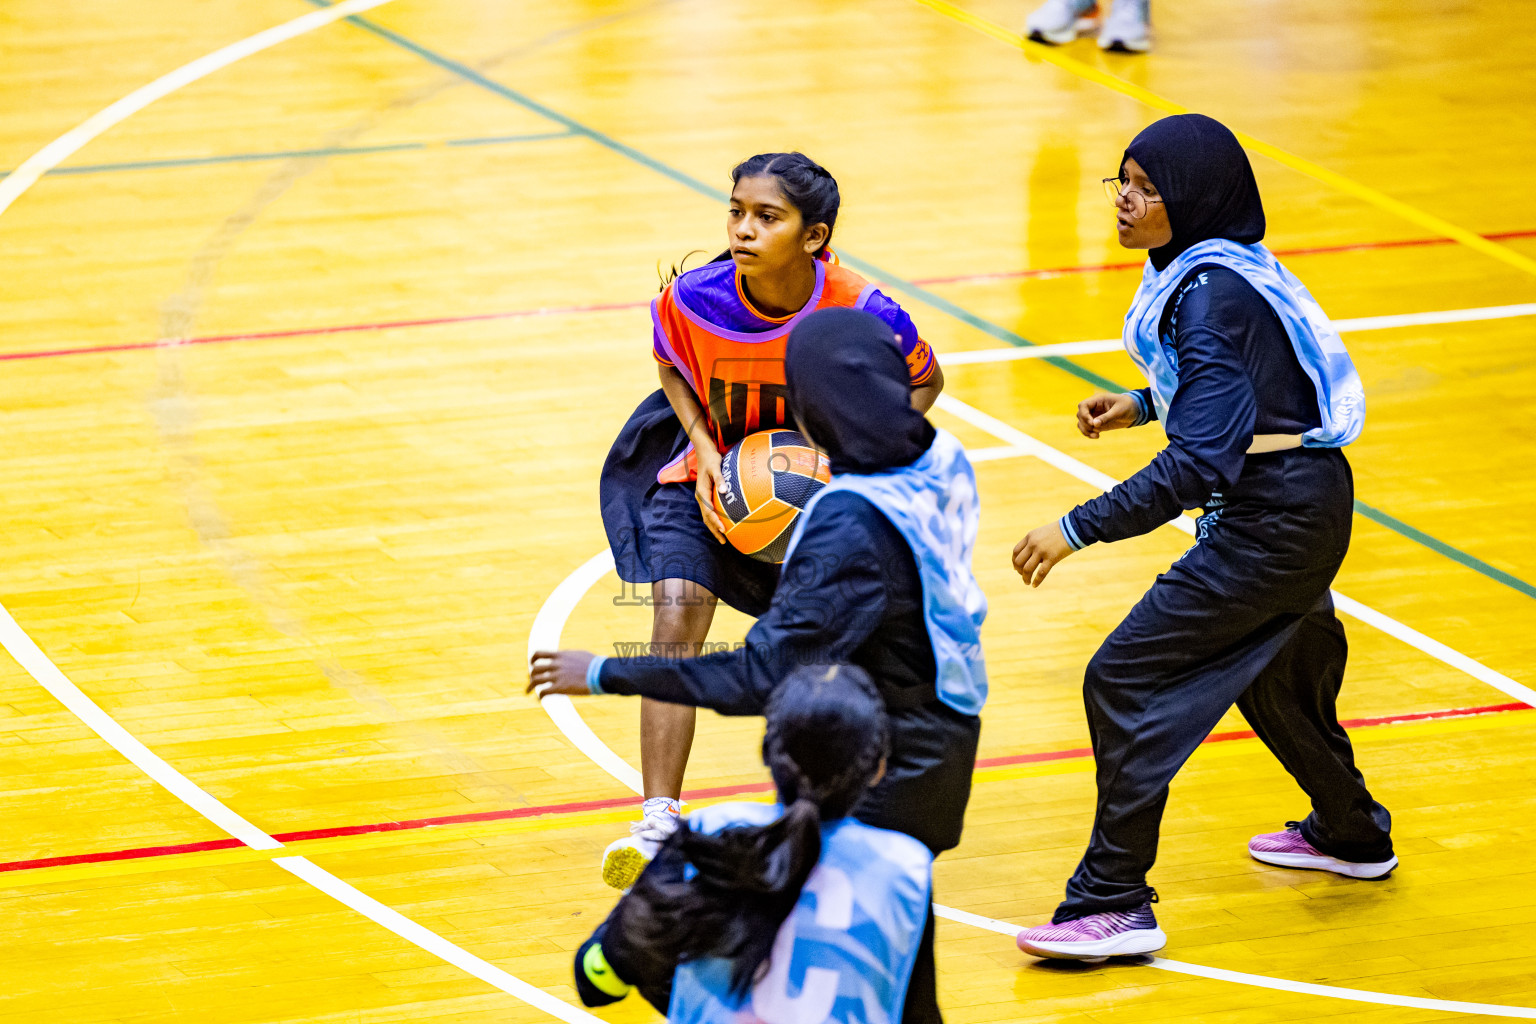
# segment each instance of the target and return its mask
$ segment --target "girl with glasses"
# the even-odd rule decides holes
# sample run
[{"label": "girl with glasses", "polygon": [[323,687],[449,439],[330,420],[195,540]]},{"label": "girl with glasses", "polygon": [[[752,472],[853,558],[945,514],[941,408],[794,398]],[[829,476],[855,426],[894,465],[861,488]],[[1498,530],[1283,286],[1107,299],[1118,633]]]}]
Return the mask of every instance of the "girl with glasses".
[{"label": "girl with glasses", "polygon": [[1087,437],[1160,419],[1169,445],[1145,468],[1108,492],[1031,531],[1015,548],[1014,565],[1029,585],[1038,586],[1057,562],[1085,546],[1144,534],[1193,508],[1202,508],[1195,546],[1163,574],[1102,645],[1086,668],[1084,694],[1098,774],[1097,811],[1089,846],[1051,923],[1021,932],[1019,947],[1038,956],[1085,959],[1152,952],[1166,943],[1151,911],[1156,895],[1148,883],[1170,781],[1233,703],[1311,799],[1310,815],[1248,842],[1250,856],[1266,863],[1368,879],[1385,878],[1396,865],[1388,812],[1368,792],[1335,708],[1348,648],[1328,590],[1349,545],[1353,499],[1352,473],[1341,449],[1359,436],[1364,420],[1364,391],[1339,335],[1305,287],[1262,244],[1265,216],[1248,159],[1231,131],[1206,116],[1187,114],[1159,120],[1132,140],[1112,187],[1120,245],[1150,254],[1123,332],[1126,348],[1151,385],[1135,393],[1094,395],[1078,405],[1078,428]]}]

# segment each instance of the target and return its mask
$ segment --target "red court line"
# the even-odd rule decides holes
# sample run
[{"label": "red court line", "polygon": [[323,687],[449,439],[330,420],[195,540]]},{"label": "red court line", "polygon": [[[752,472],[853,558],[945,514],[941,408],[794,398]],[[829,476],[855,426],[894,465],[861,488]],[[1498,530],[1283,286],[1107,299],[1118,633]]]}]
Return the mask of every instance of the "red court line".
[{"label": "red court line", "polygon": [[[519,819],[618,808],[633,805],[634,796],[376,823],[273,834],[273,838],[284,843],[385,832],[419,830],[448,825]],[[230,838],[184,844],[164,845],[0,863],[0,873],[58,866],[148,858],[241,847],[240,840]],[[1533,710],[1529,704],[1515,703],[1347,720],[1341,723],[1348,729],[1420,721]],[[1090,748],[1072,748],[976,760],[977,768],[1081,759],[1093,755]],[[697,800],[768,792],[772,788],[769,782],[757,782],[686,791],[685,799]],[[1254,732],[1244,730],[1210,734],[1204,744],[1255,738]]]},{"label": "red court line", "polygon": [[[650,305],[648,301],[568,306],[485,313],[193,337],[111,345],[0,353],[0,362],[154,349],[166,347],[280,339],[560,315],[572,315],[638,309]],[[1031,279],[1073,274],[1140,269],[1144,262],[1125,262],[921,278],[909,282],[919,286]],[[1302,256],[1400,248],[1457,244],[1454,240],[1443,238],[1422,238],[1390,241],[1356,243],[1321,247],[1275,250],[1276,256]],[[1489,234],[1481,237],[1496,241],[1536,237],[1536,229]]]},{"label": "red court line", "polygon": [[340,334],[394,329],[559,315],[581,314],[643,308],[650,305],[648,301],[554,307],[541,307],[536,309],[351,324],[220,335],[198,336],[182,339],[165,339],[149,342],[4,353],[0,353],[0,362],[210,344]]},{"label": "red court line", "polygon": [[[1533,709],[1528,704],[1516,702],[1506,704],[1346,720],[1339,723],[1347,729],[1430,720],[1456,718]],[[1092,748],[1076,748],[1069,750],[1055,751],[982,759],[976,762],[977,768],[984,768],[1029,763],[1045,762],[1092,756]],[[1210,734],[1201,744],[1257,738],[1257,734],[1249,730],[1235,730]]]},{"label": "red court line", "polygon": [[[1084,273],[1138,270],[1145,266],[1145,261],[1138,261],[1020,270],[1022,271],[989,272],[916,279],[912,282],[920,286],[1044,278]],[[1279,257],[1310,256],[1366,251],[1458,244],[1454,239],[1440,237],[1349,243],[1330,246],[1277,249],[1272,251]],[[1482,235],[1486,240],[1497,241],[1536,238],[1536,229]]]},{"label": "red court line", "polygon": [[214,850],[238,848],[244,845],[239,839],[229,838],[193,843],[155,846],[75,855],[70,855],[4,863],[0,863],[0,872],[32,869],[77,864],[148,858]]},{"label": "red court line", "polygon": [[[276,834],[272,837],[283,843],[372,833],[430,828],[436,826],[504,820],[617,808],[631,805],[636,801],[633,796],[502,810],[470,813],[394,822],[348,826]],[[756,782],[745,784],[688,791],[684,797],[696,800],[764,791],[771,787],[766,783]]]}]

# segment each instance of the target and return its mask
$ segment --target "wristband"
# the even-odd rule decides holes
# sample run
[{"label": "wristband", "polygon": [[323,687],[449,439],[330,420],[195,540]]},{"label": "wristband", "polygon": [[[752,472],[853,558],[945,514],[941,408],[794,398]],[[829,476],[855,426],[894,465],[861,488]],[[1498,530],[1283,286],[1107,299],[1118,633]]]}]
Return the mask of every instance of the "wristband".
[{"label": "wristband", "polygon": [[607,656],[599,655],[594,657],[588,666],[585,677],[589,693],[593,695],[600,695],[604,693],[600,681],[600,674],[603,663],[607,660]]}]

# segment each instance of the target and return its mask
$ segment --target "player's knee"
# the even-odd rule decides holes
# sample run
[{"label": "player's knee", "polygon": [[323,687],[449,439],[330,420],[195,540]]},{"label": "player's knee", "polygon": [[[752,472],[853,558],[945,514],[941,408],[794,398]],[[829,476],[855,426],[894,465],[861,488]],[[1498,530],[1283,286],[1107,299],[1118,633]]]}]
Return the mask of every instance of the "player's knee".
[{"label": "player's knee", "polygon": [[687,623],[687,615],[681,610],[674,607],[663,607],[657,606],[654,611],[653,622],[653,635],[656,640],[661,641],[675,638],[681,630]]},{"label": "player's knee", "polygon": [[1085,702],[1090,705],[1101,703],[1112,687],[1112,683],[1108,668],[1108,661],[1101,648],[1089,661],[1084,674],[1083,690]]},{"label": "player's knee", "polygon": [[702,613],[698,607],[686,605],[656,607],[653,623],[653,641],[657,643],[677,644],[698,642],[707,632],[710,619]]}]

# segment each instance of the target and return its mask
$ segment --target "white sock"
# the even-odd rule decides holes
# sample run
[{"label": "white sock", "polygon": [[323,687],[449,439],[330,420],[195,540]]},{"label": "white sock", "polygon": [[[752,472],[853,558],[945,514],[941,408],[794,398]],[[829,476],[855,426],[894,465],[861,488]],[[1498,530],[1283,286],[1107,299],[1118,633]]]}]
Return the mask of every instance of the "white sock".
[{"label": "white sock", "polygon": [[681,815],[681,804],[679,800],[665,797],[653,797],[644,800],[642,806],[642,816],[646,817],[656,814],[668,813],[675,815]]}]

